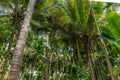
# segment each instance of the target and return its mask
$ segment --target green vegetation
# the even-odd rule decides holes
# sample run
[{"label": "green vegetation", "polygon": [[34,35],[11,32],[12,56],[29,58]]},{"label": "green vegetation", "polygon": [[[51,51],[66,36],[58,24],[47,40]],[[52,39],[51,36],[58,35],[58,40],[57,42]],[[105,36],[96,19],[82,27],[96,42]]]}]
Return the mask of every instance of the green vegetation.
[{"label": "green vegetation", "polygon": [[0,80],[120,80],[120,25],[119,4],[113,3],[90,2],[89,0],[0,0]]}]

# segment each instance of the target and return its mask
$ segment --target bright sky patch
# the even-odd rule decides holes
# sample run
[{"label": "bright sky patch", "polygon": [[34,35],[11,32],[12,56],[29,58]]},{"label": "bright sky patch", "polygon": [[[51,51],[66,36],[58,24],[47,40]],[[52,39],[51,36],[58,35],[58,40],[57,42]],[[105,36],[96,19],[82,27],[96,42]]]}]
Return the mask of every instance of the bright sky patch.
[{"label": "bright sky patch", "polygon": [[111,2],[116,3],[120,3],[120,0],[89,0],[91,1],[95,1],[106,2]]}]

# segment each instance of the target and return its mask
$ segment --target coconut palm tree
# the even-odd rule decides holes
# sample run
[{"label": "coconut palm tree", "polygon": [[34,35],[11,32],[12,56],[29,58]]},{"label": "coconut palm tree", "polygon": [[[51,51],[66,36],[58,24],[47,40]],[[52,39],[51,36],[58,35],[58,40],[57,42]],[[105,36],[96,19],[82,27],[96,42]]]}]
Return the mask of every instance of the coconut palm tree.
[{"label": "coconut palm tree", "polygon": [[[3,68],[1,79],[2,80],[4,80],[4,77],[6,73],[8,60],[9,60],[11,49],[13,46],[12,47],[13,43],[12,44],[13,40],[16,40],[19,32],[21,22],[23,19],[24,10],[22,9],[24,9],[22,5],[20,6],[17,6],[17,4],[21,5],[19,4],[21,3],[16,3],[13,1],[7,1],[9,2],[5,1],[2,1],[1,4],[1,8],[3,9],[0,10],[1,12],[0,16],[1,14],[1,18],[8,18],[9,16],[9,19],[8,19],[10,23],[5,23],[8,24],[10,32],[8,33],[10,33],[8,42],[5,44],[8,44],[8,48],[5,53],[6,55],[5,54],[5,59],[4,63]],[[9,26],[13,25],[12,26],[12,27]]]},{"label": "coconut palm tree", "polygon": [[22,27],[20,32],[16,46],[14,53],[13,58],[11,65],[10,72],[8,78],[8,80],[18,80],[19,78],[19,73],[20,75],[19,71],[20,73],[20,68],[22,61],[23,54],[24,48],[26,41],[27,36],[29,27],[30,26],[30,22],[32,17],[32,14],[34,10],[34,5],[35,7],[36,0],[30,0],[28,4],[28,5],[26,13]]},{"label": "coconut palm tree", "polygon": [[[106,16],[102,15],[105,9],[106,4],[98,3],[94,3],[91,5],[89,1],[85,0],[39,0],[45,2],[42,6],[38,3],[36,4],[32,19],[31,27],[29,31],[29,35],[26,40],[26,37],[27,33],[24,37],[21,32],[23,29],[20,31],[20,27],[17,33],[20,35],[14,52],[15,53],[12,62],[11,71],[10,69],[9,79],[12,80],[11,75],[15,74],[17,72],[17,74],[20,73],[20,75],[19,79],[24,80],[28,79],[30,80],[34,79],[35,80],[43,79],[50,80],[54,79],[55,80],[63,79],[61,80],[75,80],[82,79],[87,80],[91,78],[93,80],[110,80],[110,76],[114,80],[114,77],[112,73],[117,74],[118,68],[119,67],[113,67],[113,72],[111,65],[110,60],[112,60],[112,65],[118,66],[119,65],[114,62],[119,58],[118,54],[110,54],[112,53],[116,53],[119,48],[119,31],[119,27],[116,31],[118,35],[114,34],[114,25],[119,25],[116,21],[113,25],[112,23],[113,22],[109,20],[110,19],[114,21],[113,17],[120,17],[115,13],[111,13],[107,16],[107,20],[103,21],[106,17]],[[19,24],[19,19],[14,18],[18,12],[19,12],[22,7],[14,9],[14,3],[17,7],[16,3],[23,3],[23,1],[22,0],[18,2],[16,1],[10,2],[9,5],[12,5],[14,11],[16,12],[11,14],[13,18],[14,21],[12,21],[16,26],[20,26],[22,19]],[[108,26],[107,21],[111,26],[109,31],[106,27],[101,27],[101,25]],[[47,34],[50,38],[46,40],[50,44],[46,44],[45,37]],[[23,38],[27,43],[25,46],[25,42],[20,42],[18,41],[23,41]],[[25,29],[29,29],[27,24],[27,28],[24,25],[24,30]],[[19,77],[17,76],[13,78],[17,79]],[[5,66],[6,64],[9,61],[5,61]],[[25,30],[25,34],[29,30]],[[23,58],[23,63],[21,63],[22,59],[22,56]],[[112,59],[115,58],[112,56],[116,56],[116,59]],[[110,12],[107,10],[106,14]],[[23,55],[23,48],[25,54]],[[102,22],[100,22],[101,18],[102,18]],[[102,30],[97,30],[100,28]],[[107,9],[109,8],[107,5]],[[117,46],[113,46],[113,45],[113,44]],[[107,70],[107,66],[108,64],[108,68]],[[14,70],[18,68],[16,71]],[[26,23],[30,23],[30,20],[29,22]],[[112,43],[108,42],[111,41]],[[89,70],[90,74],[88,72]],[[23,19],[26,20],[28,19]],[[21,37],[22,34],[22,39]],[[17,60],[18,62],[15,61]],[[21,70],[20,68],[21,65]]]},{"label": "coconut palm tree", "polygon": [[[51,9],[52,13],[47,13],[47,16],[49,20],[52,25],[56,25],[58,30],[59,30],[63,33],[68,35],[69,37],[69,41],[73,44],[71,45],[76,44],[78,43],[81,49],[84,50],[84,54],[87,56],[88,60],[88,62],[90,69],[91,76],[92,80],[95,80],[95,76],[93,67],[91,58],[90,53],[91,53],[91,49],[89,49],[93,46],[91,45],[95,38],[96,39],[97,39],[97,35],[98,31],[97,32],[96,24],[93,23],[97,20],[96,19],[93,14],[93,10],[91,5],[90,5],[89,1],[85,0],[87,1],[70,0],[66,0],[68,1],[64,1],[64,3],[63,3],[59,1],[54,2],[57,4],[57,12],[54,10],[56,9],[52,10]],[[108,54],[108,51],[106,54],[105,48],[104,46],[104,49],[103,49],[105,53],[106,57],[107,64],[110,66],[108,66],[112,79],[114,80],[114,78],[111,69],[112,71],[112,67],[110,68],[111,65],[109,65],[110,63],[110,61],[107,54]],[[54,12],[57,13],[54,16]],[[103,45],[103,40],[102,43]],[[73,37],[74,35],[74,39]],[[98,40],[97,42],[99,42]]]}]

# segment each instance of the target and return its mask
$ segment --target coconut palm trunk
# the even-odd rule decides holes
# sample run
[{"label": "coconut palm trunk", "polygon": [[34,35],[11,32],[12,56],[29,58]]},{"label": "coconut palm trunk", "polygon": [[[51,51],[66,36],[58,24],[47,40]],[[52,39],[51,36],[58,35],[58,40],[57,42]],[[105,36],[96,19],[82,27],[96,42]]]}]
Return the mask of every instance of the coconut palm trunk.
[{"label": "coconut palm trunk", "polygon": [[33,9],[34,11],[34,6],[37,0],[29,0],[29,1],[26,14],[24,20],[20,33],[18,38],[14,53],[11,65],[10,72],[8,76],[8,80],[19,80],[19,77],[20,69],[22,61],[23,53],[25,45],[28,32],[29,26],[30,26],[30,22],[32,17]]}]

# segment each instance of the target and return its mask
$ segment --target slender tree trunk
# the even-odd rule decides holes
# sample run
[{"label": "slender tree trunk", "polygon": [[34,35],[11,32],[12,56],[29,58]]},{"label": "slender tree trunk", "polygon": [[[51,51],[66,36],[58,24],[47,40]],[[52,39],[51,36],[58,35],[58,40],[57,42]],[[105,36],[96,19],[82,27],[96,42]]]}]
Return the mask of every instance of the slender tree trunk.
[{"label": "slender tree trunk", "polygon": [[23,53],[25,45],[28,32],[29,26],[30,26],[30,22],[32,17],[33,9],[34,11],[34,6],[36,2],[36,0],[30,0],[28,5],[26,14],[24,20],[20,33],[18,39],[15,49],[12,61],[10,71],[8,78],[8,80],[18,80],[19,79],[20,69],[22,61]]},{"label": "slender tree trunk", "polygon": [[33,78],[33,76],[34,72],[32,68],[29,79],[30,80],[34,79]]},{"label": "slender tree trunk", "polygon": [[69,64],[71,64],[70,71],[70,76],[71,80],[74,80],[73,75],[72,67],[73,63],[73,57],[72,59],[73,53],[71,56],[70,54],[71,60],[70,59],[71,63]]},{"label": "slender tree trunk", "polygon": [[[0,80],[4,80],[4,76],[6,75],[7,65],[7,64],[11,50],[11,45],[13,44],[9,43],[8,42],[8,46],[5,56],[5,61],[4,62],[2,74]],[[12,34],[11,34],[9,39],[13,39],[11,40],[13,41],[15,33],[13,31]],[[14,26],[17,27],[19,26]]]},{"label": "slender tree trunk", "polygon": [[59,79],[58,75],[59,69],[58,70],[59,62],[59,54],[57,50],[57,59],[58,57],[55,67],[56,65],[55,74],[55,80],[59,80],[58,77]]},{"label": "slender tree trunk", "polygon": [[85,39],[84,42],[85,40],[84,45],[85,51],[88,57],[88,62],[90,69],[90,75],[92,80],[95,80],[95,76],[93,67],[92,62],[90,55],[91,52],[90,47],[91,45],[90,44],[91,42],[89,40],[89,36],[87,34],[87,32],[84,38]]},{"label": "slender tree trunk", "polygon": [[47,34],[46,39],[47,43],[46,48],[46,74],[45,72],[46,78],[45,76],[46,79],[44,80],[49,80],[49,57],[47,56],[49,56],[48,52],[49,48],[48,50],[49,42],[49,36]]},{"label": "slender tree trunk", "polygon": [[[108,68],[108,69],[110,73],[111,79],[114,80],[115,80],[115,78],[112,72],[112,65],[109,58],[108,53],[109,53],[106,47],[104,40],[101,38],[100,37],[100,41],[102,45],[105,56]],[[92,14],[94,18],[96,27],[97,27],[97,31],[100,32],[101,32],[98,26],[98,24],[95,16],[94,11],[95,10],[91,9]]]},{"label": "slender tree trunk", "polygon": [[10,51],[11,51],[11,43],[10,45],[9,43],[8,48],[6,52],[6,55],[3,67],[2,76],[1,74],[1,79],[0,80],[4,80],[4,77],[6,73],[7,65],[8,60]]},{"label": "slender tree trunk", "polygon": [[112,72],[112,65],[109,58],[107,49],[105,44],[103,40],[101,39],[100,38],[103,48],[103,49],[105,56],[108,68],[108,69],[110,73],[111,77],[112,80],[115,80],[114,76]]},{"label": "slender tree trunk", "polygon": [[88,61],[90,69],[90,73],[91,77],[92,80],[95,80],[95,76],[93,67],[92,62],[90,55],[90,53],[86,53],[88,54]]},{"label": "slender tree trunk", "polygon": [[[77,42],[77,54],[79,59],[78,60],[81,58],[80,55],[79,44],[79,40],[75,41]],[[82,62],[82,61],[81,60],[81,62]]]},{"label": "slender tree trunk", "polygon": [[44,80],[49,80],[49,68],[48,55],[48,47],[46,45],[46,79]]}]

